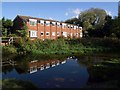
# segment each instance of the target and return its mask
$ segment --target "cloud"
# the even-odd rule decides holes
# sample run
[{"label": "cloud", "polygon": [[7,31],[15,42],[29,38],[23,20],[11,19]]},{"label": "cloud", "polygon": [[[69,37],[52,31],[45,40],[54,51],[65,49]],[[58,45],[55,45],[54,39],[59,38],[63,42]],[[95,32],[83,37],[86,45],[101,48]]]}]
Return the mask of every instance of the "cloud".
[{"label": "cloud", "polygon": [[67,13],[66,11],[65,16],[68,16],[68,12]]},{"label": "cloud", "polygon": [[77,15],[81,13],[81,10],[78,8],[74,9],[73,8],[72,12]]},{"label": "cloud", "polygon": [[53,18],[51,17],[48,18],[51,20],[53,20]]},{"label": "cloud", "polygon": [[65,16],[71,16],[73,18],[78,18],[80,13],[82,13],[80,12],[84,10],[78,8],[72,9],[69,8],[65,13]]},{"label": "cloud", "polygon": [[112,16],[112,12],[110,11],[105,10],[107,14],[108,15]]}]

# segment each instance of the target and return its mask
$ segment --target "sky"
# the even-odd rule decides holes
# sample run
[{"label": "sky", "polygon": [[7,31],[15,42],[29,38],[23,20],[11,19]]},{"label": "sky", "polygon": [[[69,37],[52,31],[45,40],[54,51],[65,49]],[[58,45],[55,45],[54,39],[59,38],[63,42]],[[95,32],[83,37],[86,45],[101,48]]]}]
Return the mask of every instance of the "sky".
[{"label": "sky", "polygon": [[85,10],[92,8],[98,8],[106,10],[107,14],[114,16],[117,16],[118,12],[118,2],[2,2],[2,17],[4,17],[8,19],[12,19],[12,20],[18,15],[22,15],[36,17],[40,18],[51,19],[61,21],[63,21],[74,17],[78,17],[78,14]]}]

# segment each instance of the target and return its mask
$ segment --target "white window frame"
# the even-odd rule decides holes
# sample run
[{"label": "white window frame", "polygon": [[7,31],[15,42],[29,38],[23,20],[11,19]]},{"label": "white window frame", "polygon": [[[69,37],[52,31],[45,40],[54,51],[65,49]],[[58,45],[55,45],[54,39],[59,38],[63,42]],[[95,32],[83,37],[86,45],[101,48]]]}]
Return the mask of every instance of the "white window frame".
[{"label": "white window frame", "polygon": [[70,25],[68,25],[68,28],[70,28]]},{"label": "white window frame", "polygon": [[57,26],[60,27],[60,23],[58,22],[57,21]]},{"label": "white window frame", "polygon": [[52,26],[55,26],[56,24],[56,22],[52,22]]},{"label": "white window frame", "polygon": [[62,23],[62,28],[66,28],[66,25],[68,24]]},{"label": "white window frame", "polygon": [[60,32],[57,32],[57,36],[60,36]]},{"label": "white window frame", "polygon": [[[39,34],[42,36],[44,36],[44,32],[42,32]],[[41,35],[41,33],[43,33],[43,35]]]},{"label": "white window frame", "polygon": [[[30,37],[37,37],[37,31],[33,30],[30,30]],[[34,36],[33,34],[34,32]]]},{"label": "white window frame", "polygon": [[44,25],[44,20],[40,20],[40,24],[43,25]]},{"label": "white window frame", "polygon": [[74,30],[76,30],[76,26],[74,26]]},{"label": "white window frame", "polygon": [[[50,34],[50,33],[51,32],[46,32],[46,37],[47,36],[51,35]],[[48,33],[48,35],[47,34]]]},{"label": "white window frame", "polygon": [[55,32],[52,32],[52,36],[55,36]]},{"label": "white window frame", "polygon": [[80,37],[84,36],[83,35],[82,31],[81,33],[80,31]]},{"label": "white window frame", "polygon": [[46,21],[46,26],[50,26],[50,21]]},{"label": "white window frame", "polygon": [[80,30],[82,30],[82,27],[79,27]]},{"label": "white window frame", "polygon": [[[30,27],[31,26],[36,26],[37,24],[37,20],[35,19],[29,19]],[[30,22],[34,22],[36,24],[32,25]]]},{"label": "white window frame", "polygon": [[62,36],[63,35],[65,37],[67,37],[67,32],[63,32]]}]

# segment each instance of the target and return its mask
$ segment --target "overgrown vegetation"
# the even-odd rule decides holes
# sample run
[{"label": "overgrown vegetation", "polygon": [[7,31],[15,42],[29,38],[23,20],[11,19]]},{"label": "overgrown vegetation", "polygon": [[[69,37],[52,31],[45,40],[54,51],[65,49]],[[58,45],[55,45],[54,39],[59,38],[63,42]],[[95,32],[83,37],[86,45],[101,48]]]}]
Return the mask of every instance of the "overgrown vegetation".
[{"label": "overgrown vegetation", "polygon": [[92,64],[92,66],[88,68],[88,69],[90,76],[88,83],[89,84],[85,87],[90,88],[120,88],[120,77],[119,79],[120,73],[119,74],[120,68],[120,58],[111,58],[111,59],[100,62],[102,63]]},{"label": "overgrown vegetation", "polygon": [[92,38],[86,39],[88,38],[76,39],[68,39],[60,38],[57,40],[46,40],[44,41],[37,39],[33,41],[32,41],[28,38],[22,38],[17,40],[16,41],[13,45],[3,47],[3,54],[4,52],[7,53],[14,53],[18,52],[16,53],[21,54],[31,53],[38,54],[75,54],[79,53],[80,54],[84,54],[98,52],[111,52],[109,51],[114,52],[112,51],[116,52],[119,52],[120,48],[120,40],[116,38],[103,38],[105,39],[97,38]]},{"label": "overgrown vegetation", "polygon": [[2,89],[5,90],[11,90],[16,89],[14,90],[18,89],[29,90],[34,90],[32,89],[37,90],[38,88],[36,86],[31,83],[32,82],[22,80],[10,79],[3,79],[2,82]]},{"label": "overgrown vegetation", "polygon": [[72,18],[65,21],[67,23],[78,25],[83,27],[83,33],[84,37],[102,37],[100,38],[107,37],[115,37],[120,38],[120,16],[112,18],[110,15],[107,15],[106,11],[102,9],[96,8],[91,8],[89,9],[84,11],[80,13],[78,18]]}]

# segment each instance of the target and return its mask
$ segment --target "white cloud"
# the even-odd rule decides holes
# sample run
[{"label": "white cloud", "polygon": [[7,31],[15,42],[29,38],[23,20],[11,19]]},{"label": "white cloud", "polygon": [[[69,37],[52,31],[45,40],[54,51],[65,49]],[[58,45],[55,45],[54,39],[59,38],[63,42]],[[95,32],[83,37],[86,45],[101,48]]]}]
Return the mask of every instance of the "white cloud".
[{"label": "white cloud", "polygon": [[69,8],[67,11],[66,13],[65,11],[65,16],[72,16],[72,18],[78,18],[80,13],[82,13],[80,12],[84,10],[78,8],[72,9]]},{"label": "white cloud", "polygon": [[108,15],[112,16],[112,12],[110,11],[105,10],[107,14]]},{"label": "white cloud", "polygon": [[53,20],[53,18],[51,17],[48,18],[51,20]]},{"label": "white cloud", "polygon": [[81,10],[78,8],[74,9],[73,8],[72,12],[77,15],[81,13]]},{"label": "white cloud", "polygon": [[68,16],[68,12],[67,13],[66,11],[65,16]]}]

